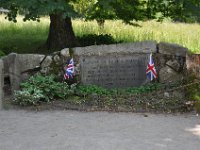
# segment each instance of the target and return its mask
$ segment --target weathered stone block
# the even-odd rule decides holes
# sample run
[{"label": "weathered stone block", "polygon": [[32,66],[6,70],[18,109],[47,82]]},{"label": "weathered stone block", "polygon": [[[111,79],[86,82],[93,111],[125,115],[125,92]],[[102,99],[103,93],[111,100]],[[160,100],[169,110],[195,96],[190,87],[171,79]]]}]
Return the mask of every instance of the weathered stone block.
[{"label": "weathered stone block", "polygon": [[64,48],[66,49],[62,49],[60,52],[61,56],[66,58],[70,56],[69,52],[69,48]]},{"label": "weathered stone block", "polygon": [[113,53],[120,54],[125,54],[142,53],[150,53],[152,51],[154,53],[158,52],[157,51],[157,46],[155,41],[142,41],[144,42],[129,43],[117,44],[107,45],[93,46],[83,47],[73,48],[73,54],[76,56],[81,56],[85,55],[89,56],[94,55],[98,56],[102,55],[113,54]]},{"label": "weathered stone block", "polygon": [[14,61],[15,57],[16,59],[17,54],[15,53],[10,53],[9,55],[5,56],[2,58],[1,59],[3,60],[4,66],[4,76],[9,76],[9,69],[12,63],[13,65]]},{"label": "weathered stone block", "polygon": [[187,54],[188,49],[179,45],[175,44],[171,44],[162,42],[158,44],[158,47],[159,53],[164,54],[177,56],[186,57],[186,52]]},{"label": "weathered stone block", "polygon": [[165,67],[160,69],[159,74],[159,81],[163,83],[172,82],[174,82],[179,81],[183,79],[183,75],[179,73],[173,69],[167,66]]},{"label": "weathered stone block", "polygon": [[30,74],[26,73],[22,73],[25,72],[27,70],[32,69],[39,65],[41,58],[45,56],[41,55],[31,54],[17,54],[15,58],[14,59],[12,64],[10,64],[9,70],[9,74],[11,85],[11,89],[13,93],[14,91],[15,90],[19,90],[19,86],[21,82],[29,78],[30,76]]},{"label": "weathered stone block", "polygon": [[86,84],[93,84],[109,88],[118,88],[138,86],[142,85],[147,82],[145,70],[148,63],[149,55],[152,52],[157,52],[156,43],[155,41],[146,41],[142,42],[130,43],[121,44],[105,45],[95,46],[91,46],[80,48],[73,48],[73,52],[76,63],[78,67],[75,68],[80,72],[80,77],[81,83]]},{"label": "weathered stone block", "polygon": [[200,78],[200,54],[192,54],[194,55],[190,54],[191,55],[188,54],[186,58],[186,63],[187,69],[189,74],[193,74],[197,76],[196,77]]},{"label": "weathered stone block", "polygon": [[174,70],[178,72],[180,69],[180,65],[178,61],[176,60],[170,60],[166,62],[166,65]]}]

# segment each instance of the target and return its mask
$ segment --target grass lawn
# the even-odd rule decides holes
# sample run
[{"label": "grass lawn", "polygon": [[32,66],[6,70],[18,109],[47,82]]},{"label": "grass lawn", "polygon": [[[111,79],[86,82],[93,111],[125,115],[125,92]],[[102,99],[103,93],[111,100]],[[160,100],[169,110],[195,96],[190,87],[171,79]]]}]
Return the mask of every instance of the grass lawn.
[{"label": "grass lawn", "polygon": [[[131,42],[147,40],[155,40],[158,42],[162,41],[179,44],[183,46],[188,48],[192,53],[200,53],[200,24],[191,24],[177,23],[165,22],[161,23],[153,21],[139,22],[140,27],[136,27],[124,24],[120,21],[106,21],[105,26],[103,30],[99,30],[99,29],[95,21],[85,22],[79,19],[73,20],[73,25],[76,36],[82,36],[88,34],[109,34],[117,41],[127,42]],[[31,21],[29,22],[23,22],[22,17],[18,17],[18,23],[13,23],[8,21],[4,19],[5,15],[0,15],[0,49],[7,53],[13,52],[22,53],[32,53],[36,52],[36,49],[44,43],[47,38],[49,25],[49,18],[43,17],[39,23]],[[43,51],[39,53],[44,53]]]}]

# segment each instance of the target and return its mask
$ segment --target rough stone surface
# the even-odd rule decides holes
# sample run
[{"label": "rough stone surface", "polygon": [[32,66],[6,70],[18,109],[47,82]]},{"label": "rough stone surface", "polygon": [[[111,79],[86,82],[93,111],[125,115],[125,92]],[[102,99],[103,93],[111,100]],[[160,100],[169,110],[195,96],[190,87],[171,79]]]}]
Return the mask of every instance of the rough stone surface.
[{"label": "rough stone surface", "polygon": [[149,54],[140,54],[124,55],[116,54],[118,55],[97,56],[88,56],[84,57],[84,56],[80,57],[81,71],[81,80],[83,84],[93,84],[109,88],[115,88],[132,87],[136,87],[142,85],[147,82],[146,81],[146,74],[145,72],[148,61]]},{"label": "rough stone surface", "polygon": [[185,90],[183,89],[179,90],[177,90],[173,91],[172,96],[177,98],[181,98],[184,99],[186,95],[185,92]]},{"label": "rough stone surface", "polygon": [[200,118],[193,114],[174,114],[176,115],[158,114],[120,113],[92,112],[60,111],[49,111],[37,112],[9,110],[10,111],[0,111],[0,146],[1,150],[199,150],[200,144],[200,127],[199,123]]},{"label": "rough stone surface", "polygon": [[4,68],[4,65],[2,60],[0,60],[0,111],[2,108],[2,102],[4,95],[3,89],[4,83],[4,70],[3,72]]},{"label": "rough stone surface", "polygon": [[3,60],[4,66],[4,76],[9,76],[9,70],[10,66],[14,63],[14,59],[16,58],[17,54],[15,53],[10,53],[9,55],[5,56],[2,58],[1,59]]},{"label": "rough stone surface", "polygon": [[158,44],[158,47],[159,53],[163,54],[172,55],[184,57],[186,57],[186,52],[187,54],[188,49],[179,45],[175,44],[171,44],[162,42]]},{"label": "rough stone surface", "polygon": [[69,52],[69,48],[64,48],[66,49],[62,49],[60,52],[61,56],[65,57],[66,58],[70,56]]},{"label": "rough stone surface", "polygon": [[61,60],[60,56],[59,55],[55,55],[54,58],[54,60],[56,64],[60,64]]},{"label": "rough stone surface", "polygon": [[179,71],[180,69],[180,65],[178,61],[176,60],[169,60],[166,64],[166,65],[176,71]]},{"label": "rough stone surface", "polygon": [[168,92],[164,92],[164,97],[166,98],[170,98],[170,93]]},{"label": "rough stone surface", "polygon": [[[81,83],[86,84],[93,84],[109,88],[120,88],[127,87],[138,86],[142,85],[147,82],[145,73],[146,67],[148,63],[149,55],[152,51],[153,53],[157,52],[156,42],[152,41],[146,41],[133,43],[107,45],[93,46],[74,48],[73,52],[75,59],[77,65],[76,68],[77,72],[80,72]],[[77,67],[80,66],[80,69]]]},{"label": "rough stone surface", "polygon": [[73,48],[73,54],[76,56],[81,56],[85,55],[89,56],[94,55],[104,55],[116,53],[126,54],[137,53],[150,53],[152,51],[153,53],[157,52],[156,42],[154,41],[142,41],[144,42],[129,43],[119,44],[105,45],[95,46],[81,47]]},{"label": "rough stone surface", "polygon": [[184,77],[182,76],[184,75],[180,74],[171,68],[167,66],[165,67],[161,69],[160,68],[159,77],[159,81],[163,83],[166,82],[174,82],[179,81]]},{"label": "rough stone surface", "polygon": [[[52,63],[53,60],[51,56],[47,56],[41,65],[42,68],[41,71],[43,73],[45,74],[51,69],[49,68],[51,63]],[[43,59],[43,56],[40,60],[40,63]]]},{"label": "rough stone surface", "polygon": [[188,72],[190,75],[192,74],[196,75],[196,77],[200,78],[200,54],[194,54],[192,55],[187,55],[186,60],[186,64]]},{"label": "rough stone surface", "polygon": [[[158,71],[159,81],[164,82],[171,82],[181,80],[184,75],[180,73],[185,69],[185,59],[187,49],[178,45],[173,44],[163,43],[158,44],[154,41],[144,41],[142,42],[130,43],[118,44],[82,47],[74,48],[72,50],[73,57],[75,61],[75,68],[76,80],[82,83],[87,84],[94,84],[110,88],[118,88],[138,86],[143,85],[149,82],[146,77],[146,67],[148,63],[149,59],[149,55],[152,51],[157,73]],[[10,79],[12,91],[19,89],[19,83],[27,79],[31,75],[28,73],[21,73],[34,68],[40,65],[39,63],[42,61],[45,56],[44,55],[30,54],[18,54],[12,53],[7,56],[2,58],[4,65],[4,77],[9,77]],[[55,52],[49,56],[47,56],[41,66],[42,69],[40,71],[45,74],[51,73],[55,74],[58,78],[63,77],[63,67],[70,58],[69,51],[70,49],[66,48],[60,51]],[[198,74],[200,74],[199,62],[200,62],[196,55],[195,57],[188,58],[188,69],[193,68],[192,70]],[[193,64],[193,59],[195,61]]]},{"label": "rough stone surface", "polygon": [[127,87],[140,86],[148,82],[146,78],[145,70],[149,60],[148,59],[150,53],[153,52],[153,57],[155,60],[155,65],[161,82],[171,82],[182,79],[183,75],[179,74],[185,69],[185,60],[187,49],[178,45],[165,43],[161,43],[158,45],[159,53],[157,53],[157,47],[156,42],[150,41],[144,41],[131,44],[118,44],[110,45],[92,46],[80,48],[75,48],[73,49],[75,60],[80,68],[77,67],[78,72],[80,72],[80,77],[81,83],[86,84],[94,84],[110,88],[115,87],[115,88],[122,87]]},{"label": "rough stone surface", "polygon": [[32,69],[39,65],[41,58],[45,56],[41,55],[31,54],[17,54],[15,58],[14,59],[13,63],[10,65],[9,70],[9,74],[10,78],[11,86],[12,91],[20,89],[19,88],[19,83],[29,78],[30,76],[30,74],[26,73],[22,73],[30,69]]}]

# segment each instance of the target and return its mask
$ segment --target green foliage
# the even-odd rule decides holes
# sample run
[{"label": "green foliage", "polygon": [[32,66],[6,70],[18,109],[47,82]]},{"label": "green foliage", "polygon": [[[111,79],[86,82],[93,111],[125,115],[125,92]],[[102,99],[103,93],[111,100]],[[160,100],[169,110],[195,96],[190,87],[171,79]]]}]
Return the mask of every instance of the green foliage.
[{"label": "green foliage", "polygon": [[32,76],[28,81],[21,83],[21,91],[16,91],[14,97],[14,102],[21,105],[35,105],[39,103],[40,102],[49,102],[56,98],[66,99],[71,92],[68,85],[65,83],[56,82],[54,79],[55,79],[55,77],[51,75],[49,76],[35,75],[37,76]]},{"label": "green foliage", "polygon": [[199,93],[200,89],[200,84],[195,84],[187,88],[187,93],[189,94],[187,94],[189,99],[193,101],[200,101],[200,91]]},{"label": "green foliage", "polygon": [[45,97],[42,91],[37,89],[33,89],[35,90],[31,93],[27,90],[28,91],[24,90],[20,91],[16,91],[14,94],[13,102],[20,105],[21,106],[33,105],[37,105],[38,103],[44,101],[42,100],[46,98]]},{"label": "green foliage", "polygon": [[18,12],[20,9],[20,12],[24,14],[24,21],[28,20],[39,21],[40,16],[42,16],[52,14],[62,13],[64,18],[66,16],[71,17],[75,15],[75,12],[71,4],[74,0],[33,0],[26,1],[22,0],[0,0],[0,6],[6,8],[10,10],[7,17],[11,21],[17,22],[16,17]]},{"label": "green foliage", "polygon": [[[186,95],[189,101],[193,102],[194,103],[194,107],[198,114],[199,112],[200,114],[200,83],[195,83],[197,84],[192,84],[192,85],[187,87],[186,90]],[[199,81],[199,79],[197,79],[195,75],[190,75],[187,80],[186,83],[194,83]]]},{"label": "green foliage", "polygon": [[144,9],[143,4],[140,0],[116,0],[118,1],[112,0],[111,4],[117,17],[117,18],[121,19],[126,23],[132,24],[131,21],[134,20],[139,21],[137,20],[142,20],[144,19],[144,15],[143,13]]},{"label": "green foliage", "polygon": [[79,14],[79,17],[83,18],[87,17],[88,14],[91,10],[91,8],[92,10],[96,2],[96,0],[77,0],[71,4],[74,6],[74,10]]},{"label": "green foliage", "polygon": [[[83,97],[70,102],[72,102],[72,104],[76,104],[89,106],[96,107],[102,109],[117,111],[123,110],[128,111],[160,111],[169,112],[178,110],[179,111],[183,111],[187,110],[185,107],[185,99],[175,97],[165,98],[163,95],[163,91],[159,93],[159,90],[164,89],[165,85],[157,83],[153,83],[155,84],[151,84],[144,86],[132,88],[118,89],[108,89],[93,85],[82,86],[78,86],[75,93],[80,97]],[[171,85],[169,88],[173,87],[179,85]]]},{"label": "green foliage", "polygon": [[100,96],[105,95],[110,95],[111,93],[109,90],[102,87],[101,87],[94,85],[86,85],[88,86],[84,85],[86,86],[79,86],[77,89],[78,93],[82,95],[87,96],[91,94],[95,94],[94,93]]},{"label": "green foliage", "polygon": [[[75,106],[82,107],[82,106],[100,109],[101,110],[111,110],[118,111],[122,110],[129,111],[148,111],[152,110],[161,111],[166,111],[168,112],[174,110],[181,109],[185,107],[185,103],[184,99],[180,99],[173,97],[167,99],[163,97],[163,92],[159,93],[159,90],[165,87],[161,84],[157,83],[151,84],[144,86],[132,88],[118,89],[107,89],[99,86],[93,85],[78,85],[74,84],[69,87],[66,83],[61,83],[54,81],[53,75],[44,77],[45,76],[38,75],[31,77],[28,81],[21,84],[22,90],[20,91],[16,91],[14,97],[13,101],[18,104],[22,106],[33,105],[38,105],[41,103],[47,103],[53,100],[59,99],[64,101],[64,105],[71,106]],[[171,86],[177,86],[176,84]]]},{"label": "green foliage", "polygon": [[108,19],[116,19],[116,15],[112,6],[112,2],[110,0],[106,1],[98,0],[97,2],[96,0],[96,4],[95,2],[92,7],[89,9],[88,10],[85,16],[86,20],[92,20],[96,19],[98,21],[96,22],[101,21]]},{"label": "green foliage", "polygon": [[200,113],[200,100],[199,100],[195,102],[195,106],[194,107],[197,113]]},{"label": "green foliage", "polygon": [[97,35],[95,34],[87,34],[89,35],[84,35],[81,37],[77,37],[78,41],[80,42],[81,46],[97,45],[106,44],[111,44],[118,43],[118,42],[114,40],[114,39],[111,35],[107,34],[102,35],[104,34]]},{"label": "green foliage", "polygon": [[3,51],[0,50],[0,57],[2,57],[6,55]]},{"label": "green foliage", "polygon": [[156,19],[161,20],[162,20],[165,18],[170,18],[175,21],[184,22],[195,22],[200,20],[200,10],[199,12],[200,6],[200,1],[198,0],[145,0],[146,4],[146,8],[145,13],[148,19],[155,19],[157,14],[160,13],[161,15]]},{"label": "green foliage", "polygon": [[124,88],[114,89],[107,89],[99,86],[93,85],[89,85],[85,86],[87,85],[78,86],[76,90],[77,90],[79,94],[86,96],[93,94],[97,94],[99,96],[108,96],[125,95],[133,95],[142,93],[146,93],[151,92],[155,90],[160,89],[162,87],[163,89],[163,85],[162,85],[158,83],[153,83],[155,84],[151,84],[144,86],[136,87],[126,88],[122,89]]}]

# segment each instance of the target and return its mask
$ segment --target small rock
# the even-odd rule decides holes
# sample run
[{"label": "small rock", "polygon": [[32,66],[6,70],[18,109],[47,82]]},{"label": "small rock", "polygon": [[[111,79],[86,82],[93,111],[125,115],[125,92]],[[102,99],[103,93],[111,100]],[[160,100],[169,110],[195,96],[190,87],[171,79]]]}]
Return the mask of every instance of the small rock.
[{"label": "small rock", "polygon": [[56,64],[60,64],[61,60],[59,56],[57,55],[55,55],[54,58],[54,60]]},{"label": "small rock", "polygon": [[69,52],[69,48],[65,48],[60,51],[61,56],[65,57],[69,57],[70,56]]},{"label": "small rock", "polygon": [[170,96],[171,95],[167,92],[164,92],[164,97],[169,98]]}]

